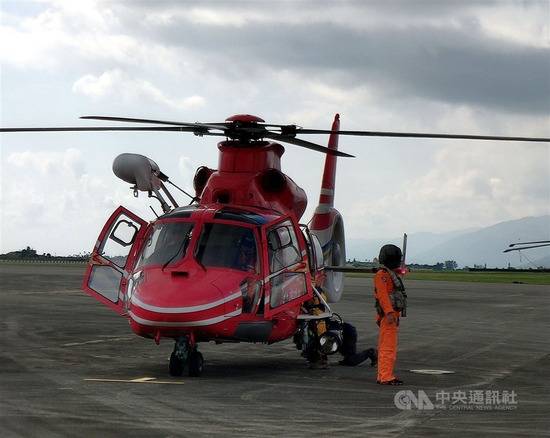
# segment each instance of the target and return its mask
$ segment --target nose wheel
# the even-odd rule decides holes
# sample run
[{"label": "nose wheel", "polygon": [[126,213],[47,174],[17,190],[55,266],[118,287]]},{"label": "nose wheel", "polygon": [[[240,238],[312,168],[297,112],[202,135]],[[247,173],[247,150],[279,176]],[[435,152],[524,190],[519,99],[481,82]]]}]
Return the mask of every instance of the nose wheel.
[{"label": "nose wheel", "polygon": [[199,377],[202,373],[204,365],[204,361],[203,356],[200,352],[195,349],[189,356],[188,372],[190,377]]},{"label": "nose wheel", "polygon": [[169,374],[172,376],[177,377],[181,377],[183,374],[184,369],[185,365],[185,361],[184,361],[177,357],[177,356],[174,351],[171,353],[169,364]]},{"label": "nose wheel", "polygon": [[197,349],[197,345],[191,347],[189,340],[186,336],[175,341],[174,351],[171,354],[169,364],[169,372],[171,376],[180,377],[183,375],[186,365],[188,369],[188,375],[191,377],[198,377],[202,374],[204,367],[204,359],[202,354]]}]

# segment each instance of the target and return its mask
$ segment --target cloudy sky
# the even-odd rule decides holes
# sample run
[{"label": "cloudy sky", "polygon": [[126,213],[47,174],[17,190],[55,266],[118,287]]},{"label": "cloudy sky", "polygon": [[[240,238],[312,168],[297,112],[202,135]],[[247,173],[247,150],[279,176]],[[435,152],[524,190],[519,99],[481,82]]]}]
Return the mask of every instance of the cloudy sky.
[{"label": "cloudy sky", "polygon": [[[546,1],[447,1],[427,0],[393,1],[180,1],[62,0],[0,1],[0,60],[1,64],[0,123],[3,127],[94,125],[77,119],[80,115],[93,114],[189,121],[220,121],[235,113],[253,113],[273,123],[295,123],[305,127],[329,128],[335,112],[341,113],[342,129],[390,130],[550,137],[550,3]],[[421,231],[440,232],[485,225],[526,216],[550,215],[550,145],[544,144],[398,139],[348,138],[341,139],[340,148],[358,157],[340,160],[335,205],[345,215],[347,238],[391,236]],[[112,175],[111,162],[121,152],[136,152],[152,157],[175,182],[189,188],[194,170],[199,165],[217,166],[216,140],[179,133],[106,133],[1,134],[1,253],[30,245],[39,251],[67,254],[90,250],[103,223],[112,210],[122,203],[148,220],[152,217],[146,197],[133,198],[127,184]],[[308,192],[310,203],[304,219],[309,219],[318,197],[323,161],[322,154],[287,146],[282,169]],[[309,139],[325,144],[327,139],[320,136]]]}]

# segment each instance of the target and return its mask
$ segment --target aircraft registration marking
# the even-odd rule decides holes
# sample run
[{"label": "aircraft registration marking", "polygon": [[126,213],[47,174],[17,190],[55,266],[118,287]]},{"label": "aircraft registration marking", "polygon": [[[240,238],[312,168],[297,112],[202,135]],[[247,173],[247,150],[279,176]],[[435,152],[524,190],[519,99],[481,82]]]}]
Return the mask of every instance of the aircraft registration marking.
[{"label": "aircraft registration marking", "polygon": [[94,382],[117,383],[135,383],[158,384],[170,384],[181,385],[185,383],[182,381],[158,380],[154,377],[140,377],[142,378],[128,379],[120,379],[98,378],[86,378],[82,380],[87,381]]}]

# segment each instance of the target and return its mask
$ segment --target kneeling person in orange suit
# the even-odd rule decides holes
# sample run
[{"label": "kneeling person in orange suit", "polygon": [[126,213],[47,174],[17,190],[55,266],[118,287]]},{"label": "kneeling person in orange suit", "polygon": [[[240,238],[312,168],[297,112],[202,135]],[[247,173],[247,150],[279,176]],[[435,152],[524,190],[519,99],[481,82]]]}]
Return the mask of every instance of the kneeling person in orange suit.
[{"label": "kneeling person in orange suit", "polygon": [[377,310],[377,323],[380,327],[378,346],[378,364],[377,383],[385,385],[400,385],[404,383],[394,375],[394,369],[397,353],[397,344],[399,321],[401,315],[406,316],[406,295],[403,283],[395,271],[401,266],[402,254],[401,249],[394,245],[385,245],[380,249],[379,260],[381,265],[374,278],[375,305]]}]

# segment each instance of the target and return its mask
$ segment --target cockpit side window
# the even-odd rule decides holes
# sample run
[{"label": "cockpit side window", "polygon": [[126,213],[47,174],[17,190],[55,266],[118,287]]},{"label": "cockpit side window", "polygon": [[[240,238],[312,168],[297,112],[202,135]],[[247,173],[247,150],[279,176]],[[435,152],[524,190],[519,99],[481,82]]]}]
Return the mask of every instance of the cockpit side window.
[{"label": "cockpit side window", "polygon": [[215,223],[205,223],[198,243],[196,255],[197,261],[205,267],[222,267],[244,271],[257,272],[258,268],[257,246],[253,230],[249,228],[227,224]]},{"label": "cockpit side window", "polygon": [[277,272],[298,262],[302,259],[299,249],[295,232],[291,221],[288,220],[276,225],[268,231],[267,237],[270,269],[271,272]]}]

